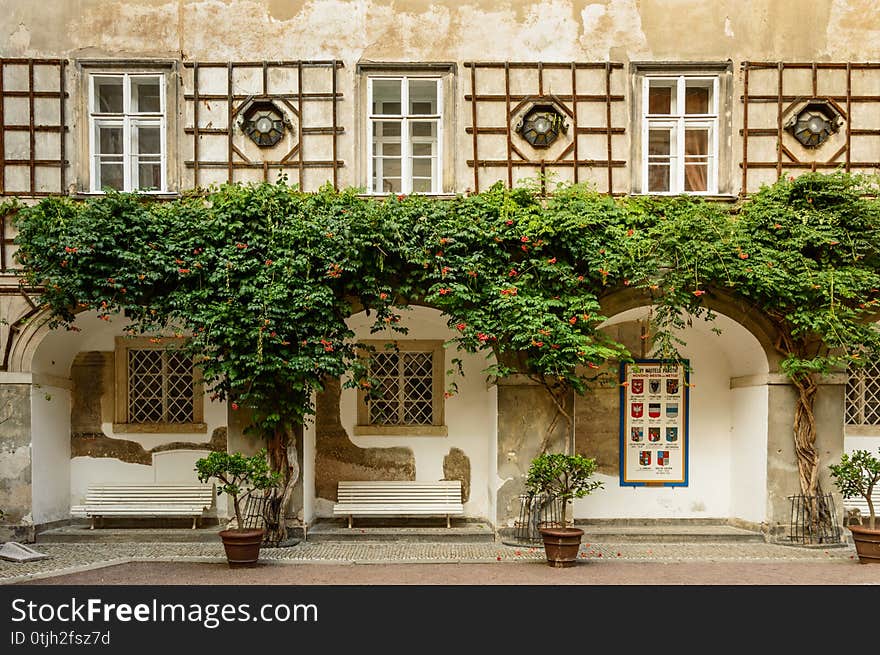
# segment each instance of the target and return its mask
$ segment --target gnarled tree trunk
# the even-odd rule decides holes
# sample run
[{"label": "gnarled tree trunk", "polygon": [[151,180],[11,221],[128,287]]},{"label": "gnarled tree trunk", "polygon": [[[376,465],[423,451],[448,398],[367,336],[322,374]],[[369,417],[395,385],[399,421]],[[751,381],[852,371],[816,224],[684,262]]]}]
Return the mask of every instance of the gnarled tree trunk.
[{"label": "gnarled tree trunk", "polygon": [[267,499],[263,517],[266,529],[264,542],[269,545],[275,545],[287,539],[287,529],[285,517],[285,513],[296,484],[299,478],[300,470],[295,435],[290,427],[278,425],[269,442],[267,452],[269,460],[270,470],[281,473],[281,485],[272,489]]}]

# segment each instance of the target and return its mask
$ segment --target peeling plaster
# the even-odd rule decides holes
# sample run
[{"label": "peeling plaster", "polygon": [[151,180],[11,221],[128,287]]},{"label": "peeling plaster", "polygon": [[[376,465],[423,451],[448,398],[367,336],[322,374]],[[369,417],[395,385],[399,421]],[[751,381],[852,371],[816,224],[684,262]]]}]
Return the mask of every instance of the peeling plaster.
[{"label": "peeling plaster", "polygon": [[372,448],[360,448],[353,443],[341,422],[339,407],[342,386],[337,378],[325,381],[324,391],[316,396],[316,433],[315,486],[316,508],[318,499],[336,500],[338,480],[415,480],[415,458],[412,450],[404,447]]},{"label": "peeling plaster", "polygon": [[227,427],[218,427],[213,432],[209,442],[172,442],[163,444],[147,450],[139,443],[128,440],[108,437],[102,433],[71,433],[71,460],[75,457],[112,458],[129,463],[147,465],[152,465],[152,453],[176,450],[192,450],[225,451],[227,446]]}]

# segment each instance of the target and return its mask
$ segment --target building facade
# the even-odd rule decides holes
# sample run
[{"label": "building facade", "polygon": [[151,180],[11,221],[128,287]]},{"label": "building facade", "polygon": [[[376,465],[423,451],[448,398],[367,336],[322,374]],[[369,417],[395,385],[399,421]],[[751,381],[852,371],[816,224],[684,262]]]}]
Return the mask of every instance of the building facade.
[{"label": "building facade", "polygon": [[[584,183],[608,194],[695,195],[732,203],[784,175],[835,169],[875,173],[880,163],[880,15],[871,0],[821,0],[816,2],[656,0],[430,3],[417,1],[143,0],[122,3],[82,0],[39,4],[10,1],[0,21],[0,195],[30,203],[50,194],[87,198],[110,188],[172,198],[187,190],[228,182],[290,181],[304,189],[358,187],[367,195],[420,193],[441,197],[502,185]],[[193,461],[211,449],[255,451],[234,411],[202,395],[192,367],[149,341],[122,339],[124,323],[80,314],[77,332],[50,331],[39,305],[39,290],[20,287],[15,271],[13,229],[6,219],[0,225],[0,502],[7,533],[27,540],[41,527],[67,520],[90,482],[194,480]],[[400,397],[380,407],[333,383],[317,399],[317,415],[302,434],[302,478],[289,515],[305,526],[331,513],[338,480],[461,478],[467,516],[510,529],[518,515],[524,474],[557,410],[541,389],[515,377],[487,387],[482,356],[464,356],[460,393],[444,399],[442,379],[451,355],[441,346],[452,335],[439,311],[417,307],[405,317],[411,333],[398,356],[374,360],[375,370]],[[573,448],[597,459],[604,490],[574,503],[575,519],[713,519],[758,528],[774,539],[783,534],[790,518],[789,496],[799,493],[791,426],[796,395],[779,369],[772,327],[733,298],[714,300],[720,336],[698,321],[682,335],[693,371],[675,418],[688,437],[681,484],[629,484],[620,431],[628,429],[617,384],[571,399],[576,418]],[[823,381],[817,403],[818,451],[831,462],[843,451],[880,445],[880,370],[869,368],[857,377],[831,376]],[[642,360],[651,356],[642,332],[651,310],[636,296],[623,293],[606,298],[607,329]],[[378,339],[361,314],[350,321],[360,339]],[[544,443],[560,450],[570,438],[558,423]]]}]

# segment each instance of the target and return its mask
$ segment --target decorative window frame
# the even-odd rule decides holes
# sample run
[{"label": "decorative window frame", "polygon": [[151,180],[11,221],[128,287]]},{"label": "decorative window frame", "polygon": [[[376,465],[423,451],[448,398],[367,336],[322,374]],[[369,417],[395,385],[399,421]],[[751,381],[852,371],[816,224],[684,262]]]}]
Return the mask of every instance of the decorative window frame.
[{"label": "decorative window frame", "polygon": [[[868,385],[871,384],[876,389],[880,388],[880,364],[869,363],[862,367],[852,369],[848,372],[845,396],[844,417],[845,431],[848,436],[880,436],[880,410],[873,410],[871,420],[865,421],[865,408],[868,398]],[[878,398],[877,394],[871,393],[871,397]]]},{"label": "decorative window frame", "polygon": [[[177,197],[181,178],[179,166],[178,128],[179,122],[179,93],[180,79],[177,60],[78,60],[76,64],[77,87],[78,91],[76,105],[78,142],[85,146],[77,149],[76,157],[75,194],[80,196],[103,195],[104,191],[95,188],[95,161],[94,126],[96,121],[109,120],[119,120],[92,116],[93,86],[95,77],[108,76],[124,76],[128,78],[140,76],[161,75],[163,79],[161,86],[162,114],[149,114],[151,120],[160,119],[163,150],[161,157],[163,188],[158,190],[138,190],[138,193],[159,197]],[[124,113],[121,118],[125,125],[137,120]],[[123,170],[130,169],[130,162],[125,162]],[[125,106],[128,107],[128,99],[124,99]],[[128,130],[123,137],[127,140]]]},{"label": "decorative window frame", "polygon": [[[356,90],[358,123],[362,126],[357,135],[356,142],[358,168],[357,179],[362,181],[366,195],[384,196],[394,192],[376,191],[372,189],[372,123],[374,119],[371,112],[372,80],[411,78],[438,80],[438,104],[440,111],[438,118],[438,153],[437,174],[440,180],[435,180],[431,193],[417,192],[421,195],[440,196],[455,194],[456,150],[455,145],[455,118],[456,64],[443,62],[424,63],[394,62],[361,62],[357,65]],[[402,167],[406,165],[406,152],[401,152]],[[413,192],[403,187],[402,193],[409,194]],[[408,117],[402,120],[418,120],[418,117]],[[405,178],[403,168],[400,177]],[[410,189],[412,180],[409,176]]]},{"label": "decorative window frame", "polygon": [[177,423],[129,423],[129,387],[128,356],[129,350],[174,350],[174,345],[178,340],[174,338],[154,339],[147,337],[115,337],[115,371],[114,416],[113,431],[123,433],[207,433],[207,425],[204,421],[204,395],[201,371],[198,366],[193,365],[193,421]]},{"label": "decorative window frame", "polygon": [[[394,344],[398,352],[432,352],[432,405],[433,425],[420,424],[378,425],[369,423],[369,410],[366,391],[358,387],[357,392],[357,416],[354,431],[354,435],[391,436],[448,436],[448,431],[445,421],[444,377],[445,373],[445,350],[443,340],[406,340],[394,341],[372,340],[361,340],[359,344],[374,349],[373,352],[383,352],[389,344]],[[366,348],[362,350],[363,357],[369,357],[371,353]]]},{"label": "decorative window frame", "polygon": [[[722,62],[634,62],[630,64],[633,126],[631,144],[631,190],[632,194],[665,196],[686,195],[728,198],[735,197],[732,175],[732,148],[733,76],[732,61]],[[686,79],[712,80],[714,112],[688,119],[681,115],[666,117],[648,115],[648,84],[651,79],[676,80],[676,88],[680,95]],[[681,132],[681,138],[677,139],[677,154],[680,159],[673,176],[677,184],[670,184],[670,192],[647,191],[648,161],[648,125],[653,124],[675,124],[676,130]],[[711,127],[710,153],[714,153],[715,167],[709,177],[706,191],[684,191],[683,131],[686,122]]]}]

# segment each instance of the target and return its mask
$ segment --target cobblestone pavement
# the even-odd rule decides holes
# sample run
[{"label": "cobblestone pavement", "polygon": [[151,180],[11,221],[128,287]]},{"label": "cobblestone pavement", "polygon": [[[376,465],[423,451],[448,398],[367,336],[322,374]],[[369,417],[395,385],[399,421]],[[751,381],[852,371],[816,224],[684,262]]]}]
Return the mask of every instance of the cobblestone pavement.
[{"label": "cobblestone pavement", "polygon": [[[283,548],[263,548],[260,560],[274,564],[384,564],[509,563],[543,561],[543,547],[513,546],[500,543],[430,543],[376,542],[370,543],[302,542],[294,546]],[[226,563],[222,544],[181,543],[46,543],[33,545],[37,551],[49,555],[48,559],[19,563],[0,560],[0,584],[11,584],[92,570],[115,565],[136,562],[187,562]],[[780,563],[786,562],[815,563],[823,562],[856,563],[855,549],[850,543],[825,548],[755,543],[583,543],[579,557],[586,562],[654,562],[677,563],[690,562],[723,563],[727,562]]]}]

